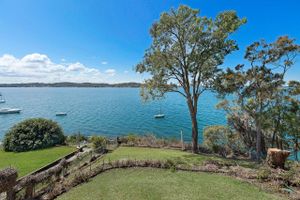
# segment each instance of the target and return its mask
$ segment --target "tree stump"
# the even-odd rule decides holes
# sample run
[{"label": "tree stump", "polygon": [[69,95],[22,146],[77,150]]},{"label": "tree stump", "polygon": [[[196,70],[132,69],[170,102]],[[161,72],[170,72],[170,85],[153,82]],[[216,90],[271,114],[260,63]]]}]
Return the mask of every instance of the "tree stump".
[{"label": "tree stump", "polygon": [[280,168],[284,169],[284,165],[286,160],[290,154],[290,151],[283,150],[275,148],[269,148],[267,153],[267,157],[266,160],[269,166],[275,168],[279,167]]}]

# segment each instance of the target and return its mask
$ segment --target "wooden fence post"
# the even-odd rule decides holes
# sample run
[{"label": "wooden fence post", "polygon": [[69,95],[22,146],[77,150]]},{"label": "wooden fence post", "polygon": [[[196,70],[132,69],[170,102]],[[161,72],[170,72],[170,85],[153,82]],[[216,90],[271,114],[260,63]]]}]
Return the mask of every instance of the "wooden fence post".
[{"label": "wooden fence post", "polygon": [[14,186],[16,185],[16,181],[18,176],[18,174],[16,170],[12,168],[7,168],[1,171],[0,172],[0,195],[2,192],[6,192],[7,199],[9,200],[13,200],[15,199],[15,195]]},{"label": "wooden fence post", "polygon": [[26,188],[26,190],[25,194],[26,192],[25,197],[27,199],[32,199],[34,194],[34,185],[33,184],[29,184]]},{"label": "wooden fence post", "polygon": [[14,190],[15,189],[12,189],[6,192],[7,198],[6,196],[7,200],[15,200],[16,198],[16,194]]}]

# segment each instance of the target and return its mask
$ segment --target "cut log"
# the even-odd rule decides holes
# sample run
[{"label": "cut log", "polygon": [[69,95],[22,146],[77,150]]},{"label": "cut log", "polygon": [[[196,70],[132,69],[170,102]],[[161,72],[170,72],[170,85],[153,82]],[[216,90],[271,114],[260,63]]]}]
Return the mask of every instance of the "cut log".
[{"label": "cut log", "polygon": [[267,153],[267,157],[266,160],[269,166],[275,168],[279,167],[280,168],[284,169],[284,165],[286,160],[290,154],[290,151],[283,150],[275,148],[269,148]]}]

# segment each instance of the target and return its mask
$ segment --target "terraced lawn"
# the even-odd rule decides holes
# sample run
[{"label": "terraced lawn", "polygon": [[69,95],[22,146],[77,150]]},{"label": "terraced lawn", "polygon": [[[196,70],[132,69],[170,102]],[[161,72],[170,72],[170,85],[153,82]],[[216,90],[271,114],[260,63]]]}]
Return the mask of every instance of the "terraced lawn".
[{"label": "terraced lawn", "polygon": [[175,162],[190,165],[197,164],[201,164],[206,160],[212,159],[227,162],[235,162],[240,165],[246,167],[256,167],[256,163],[254,162],[247,161],[243,160],[231,160],[209,155],[202,155],[194,154],[187,152],[177,150],[163,149],[150,148],[132,147],[119,147],[111,153],[105,155],[103,159],[107,160],[111,160],[111,161],[124,159],[149,160],[171,160]]},{"label": "terraced lawn", "polygon": [[21,177],[42,167],[46,165],[51,162],[52,162],[61,157],[70,153],[76,149],[73,147],[66,146],[62,146],[60,147],[55,147],[41,150],[37,150],[33,151],[17,153],[13,152],[5,152],[1,150],[0,151],[0,170],[2,169],[10,166],[16,168],[18,171],[19,177]]},{"label": "terraced lawn", "polygon": [[182,171],[172,172],[170,170],[156,169],[146,169],[137,168],[133,169],[117,169],[109,171],[99,175],[87,183],[78,186],[72,189],[58,198],[60,200],[162,200],[216,200],[214,199],[223,200],[275,200],[279,198],[263,191],[256,187],[247,183],[226,176],[207,173],[183,172]]}]

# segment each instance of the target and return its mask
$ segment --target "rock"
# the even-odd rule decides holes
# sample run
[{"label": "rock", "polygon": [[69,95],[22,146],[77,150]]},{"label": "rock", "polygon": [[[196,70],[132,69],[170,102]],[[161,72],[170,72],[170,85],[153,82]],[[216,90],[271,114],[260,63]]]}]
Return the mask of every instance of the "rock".
[{"label": "rock", "polygon": [[267,157],[266,160],[269,166],[275,168],[279,167],[283,169],[284,169],[284,165],[286,160],[290,154],[290,151],[283,150],[275,148],[269,148],[267,153]]}]

